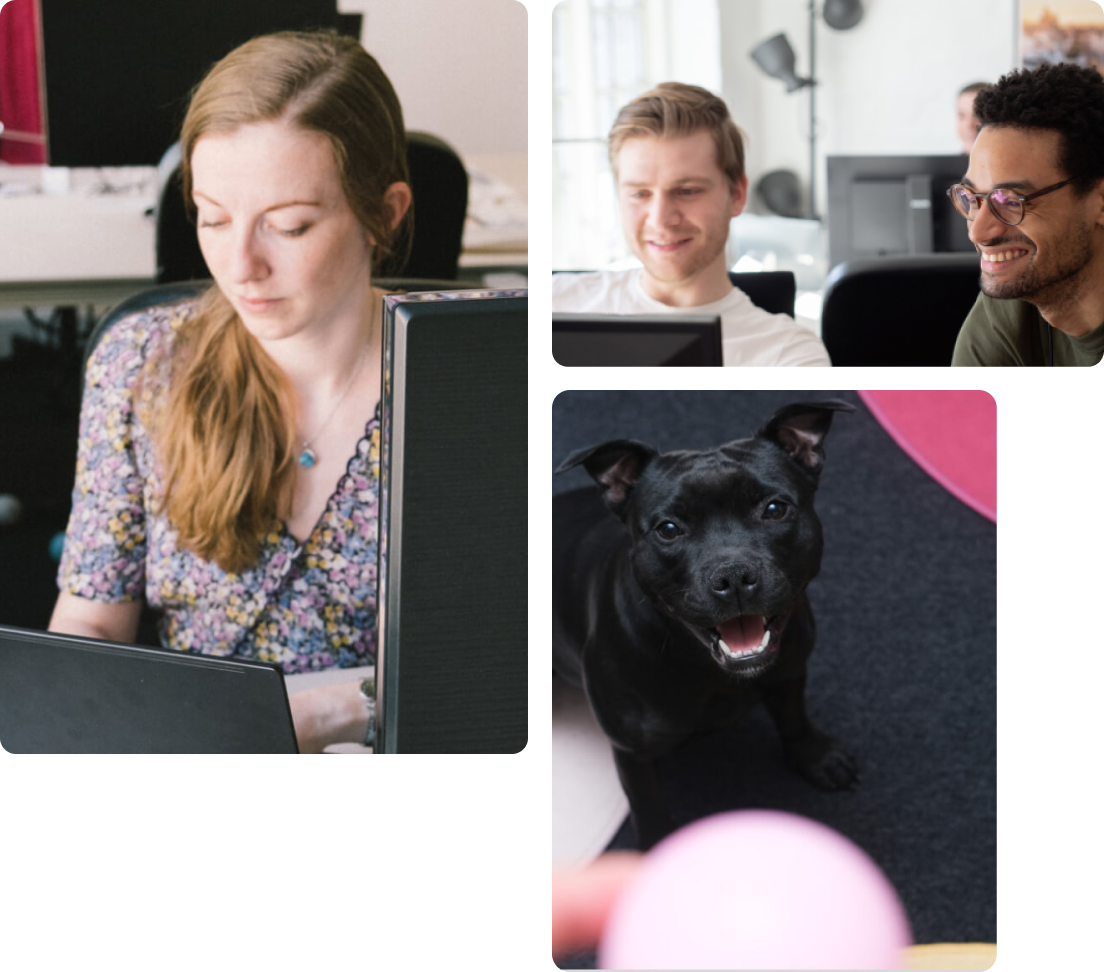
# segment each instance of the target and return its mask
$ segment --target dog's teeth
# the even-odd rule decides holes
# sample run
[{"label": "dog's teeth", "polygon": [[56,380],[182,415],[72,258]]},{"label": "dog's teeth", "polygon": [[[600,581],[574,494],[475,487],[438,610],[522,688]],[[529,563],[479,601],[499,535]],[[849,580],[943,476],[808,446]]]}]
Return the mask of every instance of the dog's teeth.
[{"label": "dog's teeth", "polygon": [[759,646],[743,649],[735,650],[731,649],[723,639],[718,639],[723,650],[727,656],[737,659],[760,654],[767,648],[770,638],[770,633],[767,629]]}]

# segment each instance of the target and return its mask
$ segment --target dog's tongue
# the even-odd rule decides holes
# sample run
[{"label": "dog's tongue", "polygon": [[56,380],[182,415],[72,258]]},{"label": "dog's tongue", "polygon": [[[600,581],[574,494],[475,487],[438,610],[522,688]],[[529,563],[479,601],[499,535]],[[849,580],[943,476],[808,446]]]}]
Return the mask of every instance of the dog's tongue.
[{"label": "dog's tongue", "polygon": [[736,651],[758,647],[762,642],[765,629],[765,620],[763,616],[747,615],[737,617],[722,623],[718,627],[719,635],[731,651]]}]

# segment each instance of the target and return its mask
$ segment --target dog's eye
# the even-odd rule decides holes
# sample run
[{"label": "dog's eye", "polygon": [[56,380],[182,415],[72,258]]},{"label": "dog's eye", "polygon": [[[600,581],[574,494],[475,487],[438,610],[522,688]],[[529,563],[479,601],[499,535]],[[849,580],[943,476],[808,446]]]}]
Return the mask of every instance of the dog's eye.
[{"label": "dog's eye", "polygon": [[787,504],[777,501],[771,501],[765,508],[763,514],[763,519],[774,520],[780,519],[786,515],[788,508]]},{"label": "dog's eye", "polygon": [[671,521],[662,521],[656,528],[656,532],[663,540],[672,540],[679,536],[682,532],[678,526]]}]

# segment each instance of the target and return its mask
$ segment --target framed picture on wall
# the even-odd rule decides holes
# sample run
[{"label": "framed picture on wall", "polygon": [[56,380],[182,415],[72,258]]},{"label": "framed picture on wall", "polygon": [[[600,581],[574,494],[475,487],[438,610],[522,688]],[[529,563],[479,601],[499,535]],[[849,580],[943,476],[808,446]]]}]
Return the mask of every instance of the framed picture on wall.
[{"label": "framed picture on wall", "polygon": [[1020,63],[1023,68],[1032,69],[1044,63],[1070,62],[1081,66],[1094,67],[1104,75],[1104,8],[1094,0],[1020,0]]}]

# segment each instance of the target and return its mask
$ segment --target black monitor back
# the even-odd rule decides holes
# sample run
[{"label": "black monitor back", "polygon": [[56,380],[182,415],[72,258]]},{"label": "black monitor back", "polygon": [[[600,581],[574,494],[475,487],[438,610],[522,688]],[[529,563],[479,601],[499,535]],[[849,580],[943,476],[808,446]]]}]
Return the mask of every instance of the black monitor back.
[{"label": "black monitor back", "polygon": [[527,300],[526,291],[457,291],[387,297],[385,304],[380,527],[380,638],[377,665],[377,753],[515,753],[526,747],[528,726],[527,477],[528,387]]},{"label": "black monitor back", "polygon": [[557,312],[552,315],[552,348],[554,360],[565,367],[660,367],[723,366],[723,347],[720,316],[687,314],[619,315]]}]

